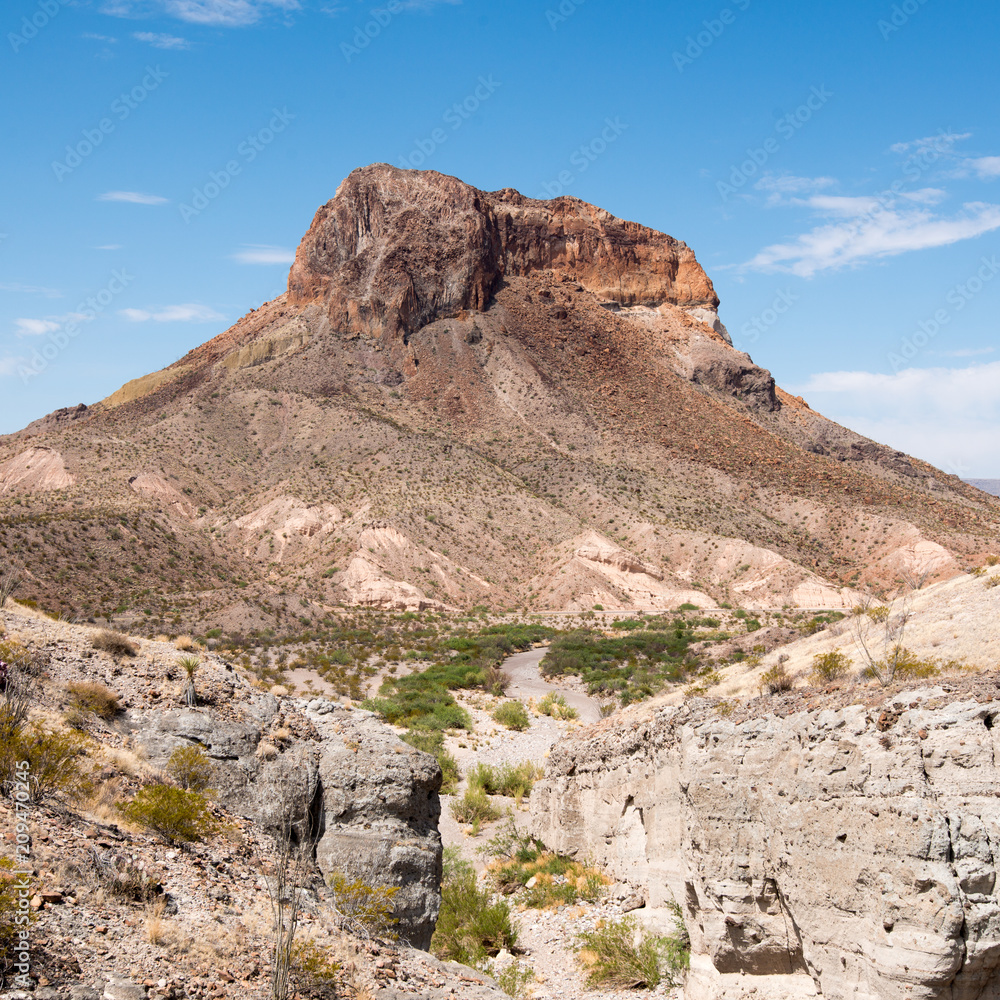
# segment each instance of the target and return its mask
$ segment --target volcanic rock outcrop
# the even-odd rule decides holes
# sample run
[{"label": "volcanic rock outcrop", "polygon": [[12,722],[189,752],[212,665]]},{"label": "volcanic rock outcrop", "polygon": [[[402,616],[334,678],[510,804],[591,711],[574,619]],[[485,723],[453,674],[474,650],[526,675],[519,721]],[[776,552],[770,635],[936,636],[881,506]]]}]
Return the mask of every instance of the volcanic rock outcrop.
[{"label": "volcanic rock outcrop", "polygon": [[[969,683],[963,696],[940,687],[900,694],[879,706],[764,705],[727,720],[708,704],[635,711],[623,720],[608,720],[557,745],[531,797],[532,831],[556,851],[595,859],[641,890],[655,925],[658,908],[679,903],[692,941],[691,969],[684,995],[690,1000],[821,997],[831,1000],[902,1000],[993,997],[1000,963],[1000,905],[996,896],[1000,841],[997,762],[1000,687],[992,677]],[[663,909],[663,930],[670,930],[670,913]]]}]

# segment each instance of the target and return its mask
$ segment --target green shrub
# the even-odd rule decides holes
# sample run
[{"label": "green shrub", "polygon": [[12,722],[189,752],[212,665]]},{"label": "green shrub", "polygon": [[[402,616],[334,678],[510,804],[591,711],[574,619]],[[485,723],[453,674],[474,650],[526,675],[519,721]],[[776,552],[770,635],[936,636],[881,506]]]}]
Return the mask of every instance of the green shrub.
[{"label": "green shrub", "polygon": [[399,891],[399,886],[378,885],[367,882],[360,878],[349,879],[341,873],[333,873],[327,880],[333,893],[337,912],[345,929],[356,935],[373,935],[377,937],[394,939],[397,935],[393,928],[398,922],[394,915],[394,898]]},{"label": "green shrub", "polygon": [[442,732],[434,730],[426,731],[412,729],[400,736],[402,740],[417,749],[435,756],[442,771],[442,784],[440,790],[442,794],[451,794],[456,791],[460,776],[457,762],[454,757],[444,746],[444,737]]},{"label": "green shrub", "polygon": [[133,657],[138,654],[138,646],[127,636],[120,632],[106,629],[97,633],[92,640],[92,647],[118,658],[126,656]]},{"label": "green shrub", "polygon": [[853,662],[848,656],[838,649],[824,654],[818,654],[814,656],[811,680],[816,684],[828,683],[847,674]]},{"label": "green shrub", "polygon": [[517,943],[517,932],[512,922],[510,908],[505,901],[493,901],[489,890],[478,885],[474,868],[470,863],[459,858],[452,847],[445,851],[440,911],[431,947],[434,953],[443,959],[457,962],[485,971],[489,958],[494,957],[503,949],[513,951]]},{"label": "green shrub", "polygon": [[539,712],[558,720],[570,720],[578,718],[578,711],[567,703],[563,695],[553,692],[549,692],[539,702],[537,706]]},{"label": "green shrub", "polygon": [[124,818],[148,829],[162,837],[169,843],[187,843],[204,840],[218,832],[221,827],[212,814],[207,798],[200,793],[164,785],[147,785],[139,791],[131,801],[118,807]]},{"label": "green shrub", "polygon": [[297,985],[301,988],[309,989],[331,987],[337,982],[337,975],[341,970],[342,964],[331,957],[329,950],[320,946],[311,938],[294,944],[291,959],[291,971]]},{"label": "green shrub", "polygon": [[453,814],[458,822],[472,824],[474,832],[478,833],[481,823],[494,821],[500,817],[501,813],[492,803],[486,792],[481,788],[469,787],[461,798],[452,801],[451,808]]},{"label": "green shrub", "polygon": [[516,1000],[528,996],[527,986],[535,977],[534,969],[515,960],[510,962],[501,970],[492,972],[493,977],[503,992]]},{"label": "green shrub", "polygon": [[79,758],[85,755],[88,739],[74,730],[50,730],[37,721],[29,725],[23,723],[0,738],[0,772],[8,784],[16,762],[27,760],[29,794],[32,801],[41,802],[59,792],[66,792],[77,795],[86,791],[89,784],[81,770]]},{"label": "green shrub", "polygon": [[610,921],[592,931],[584,932],[578,935],[578,956],[587,970],[587,983],[593,987],[604,986],[616,989],[655,988],[664,980],[669,987],[675,985],[677,972],[687,966],[689,951],[685,932],[671,938],[656,936],[647,931],[641,930],[635,918],[626,916],[616,921]]},{"label": "green shrub", "polygon": [[530,794],[534,783],[544,771],[531,761],[524,761],[518,764],[509,763],[498,767],[480,762],[467,775],[469,787],[481,789],[490,795],[502,795],[519,799]]},{"label": "green shrub", "polygon": [[510,730],[523,731],[530,727],[530,718],[524,705],[519,701],[514,700],[503,703],[494,710],[492,717],[495,721],[503,725]]},{"label": "green shrub", "polygon": [[121,709],[118,695],[100,683],[92,682],[69,683],[67,690],[70,696],[70,701],[73,708],[83,712],[92,712],[99,717],[105,720],[111,720]]},{"label": "green shrub", "polygon": [[190,745],[176,748],[169,757],[166,767],[167,772],[183,790],[195,792],[205,792],[209,790],[213,773],[211,761],[205,753],[197,747]]},{"label": "green shrub", "polygon": [[778,663],[763,674],[760,681],[760,688],[762,692],[772,695],[789,691],[793,685],[793,680],[786,670],[783,663]]}]

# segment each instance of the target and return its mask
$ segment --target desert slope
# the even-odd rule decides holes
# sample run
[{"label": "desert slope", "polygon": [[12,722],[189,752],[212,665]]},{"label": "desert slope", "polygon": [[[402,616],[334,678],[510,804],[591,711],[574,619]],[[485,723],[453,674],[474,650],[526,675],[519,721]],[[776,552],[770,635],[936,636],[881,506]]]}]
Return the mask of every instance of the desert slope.
[{"label": "desert slope", "polygon": [[[317,213],[296,254],[287,291],[162,371],[138,378],[98,404],[59,411],[0,441],[0,545],[26,562],[25,595],[45,607],[91,617],[109,613],[131,628],[182,626],[194,615],[226,629],[307,626],[342,602],[411,607],[672,607],[688,596],[710,604],[839,606],[859,584],[893,587],[902,575],[946,579],[990,549],[1000,503],[961,481],[830,422],[776,386],[771,375],[729,344],[712,284],[685,243],[569,197],[537,202],[513,191],[485,192],[443,175],[375,165],[354,171]],[[609,559],[573,555],[582,546],[618,553]]]}]

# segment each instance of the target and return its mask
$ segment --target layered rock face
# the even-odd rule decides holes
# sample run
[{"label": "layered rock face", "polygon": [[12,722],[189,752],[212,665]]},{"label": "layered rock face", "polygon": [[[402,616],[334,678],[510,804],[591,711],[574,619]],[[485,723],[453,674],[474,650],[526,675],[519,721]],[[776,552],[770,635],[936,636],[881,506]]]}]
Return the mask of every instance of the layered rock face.
[{"label": "layered rock face", "polygon": [[[370,712],[350,711],[323,700],[312,701],[304,711],[285,712],[271,695],[257,695],[246,702],[238,720],[207,709],[180,709],[154,713],[137,723],[139,739],[149,759],[162,767],[177,746],[198,745],[213,762],[221,803],[234,813],[250,818],[272,832],[290,825],[295,835],[315,840],[317,865],[326,878],[337,872],[374,884],[400,887],[393,901],[400,937],[414,947],[428,949],[439,911],[442,852],[439,830],[441,771],[434,758],[405,744]],[[275,727],[284,737],[274,740]]]},{"label": "layered rock face", "polygon": [[340,186],[334,198],[319,210],[299,247],[288,281],[289,304],[296,306],[322,302],[335,330],[381,336],[405,335],[461,310],[484,311],[503,279],[554,269],[580,283],[587,291],[621,305],[706,307],[713,310],[719,303],[711,282],[686,244],[571,197],[539,202],[510,189],[489,193],[437,172],[415,172],[377,163],[354,171]]},{"label": "layered rock face", "polygon": [[1000,988],[1000,910],[995,887],[1000,849],[997,752],[1000,696],[995,692],[960,701],[940,688],[901,696],[877,711],[858,705],[728,721],[708,709],[668,708],[624,725],[606,722],[558,745],[531,797],[533,831],[556,851],[593,857],[645,891],[650,917],[672,900],[681,904],[692,942],[692,968],[686,988],[687,998],[780,998],[806,996],[887,1000],[996,997]]}]

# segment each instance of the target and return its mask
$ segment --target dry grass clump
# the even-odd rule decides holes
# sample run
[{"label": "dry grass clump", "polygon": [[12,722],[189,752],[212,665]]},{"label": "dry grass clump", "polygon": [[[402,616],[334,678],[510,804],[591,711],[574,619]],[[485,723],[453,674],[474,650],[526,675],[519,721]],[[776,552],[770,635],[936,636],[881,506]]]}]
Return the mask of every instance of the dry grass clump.
[{"label": "dry grass clump", "polygon": [[105,629],[98,632],[92,640],[92,647],[101,651],[106,652],[117,658],[126,656],[131,657],[136,656],[139,650],[138,645],[122,632]]},{"label": "dry grass clump", "polygon": [[793,688],[793,678],[788,673],[783,662],[779,662],[764,673],[760,680],[760,689],[762,693],[773,695],[786,692]]},{"label": "dry grass clump", "polygon": [[67,690],[70,696],[70,701],[73,708],[83,712],[91,712],[105,720],[111,720],[121,709],[119,696],[104,685],[96,682],[78,682],[67,685]]}]

